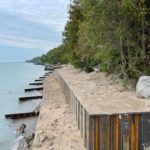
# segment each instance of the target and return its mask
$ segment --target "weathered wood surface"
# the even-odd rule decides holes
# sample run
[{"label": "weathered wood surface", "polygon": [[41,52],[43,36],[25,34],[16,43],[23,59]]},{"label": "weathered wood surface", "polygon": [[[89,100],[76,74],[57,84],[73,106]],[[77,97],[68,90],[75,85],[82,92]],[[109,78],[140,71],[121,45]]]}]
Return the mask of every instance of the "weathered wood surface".
[{"label": "weathered wood surface", "polygon": [[[66,78],[65,81],[59,73],[57,77],[57,78],[63,90],[66,100],[75,116],[78,128],[84,141],[84,144],[87,150],[144,150],[143,143],[144,143],[143,139],[143,134],[150,134],[148,133],[150,132],[145,132],[143,133],[144,126],[143,125],[144,122],[142,116],[149,114],[150,116],[150,112],[137,112],[135,111],[126,113],[120,112],[117,113],[117,110],[112,110],[115,112],[111,113],[109,112],[101,113],[101,111],[96,114],[91,113],[90,109],[86,109],[93,106],[95,101],[89,105],[84,103],[84,106],[83,103],[83,99],[81,100],[79,99],[84,97],[83,96],[78,94],[78,93],[80,93],[79,89],[77,95],[75,93],[71,87],[76,85],[78,82],[75,82],[76,84],[71,84],[71,82],[66,82]],[[105,109],[109,103],[103,101],[102,105],[106,104]],[[100,107],[103,112],[103,108],[101,105]],[[92,98],[91,96],[91,100],[93,100]],[[141,104],[141,100],[140,103],[138,104]],[[132,102],[131,105],[133,106]],[[87,99],[84,100],[87,101]],[[146,120],[149,121],[149,119]],[[145,136],[148,137],[147,135]],[[149,141],[150,143],[150,138]]]},{"label": "weathered wood surface", "polygon": [[25,92],[35,91],[39,91],[43,90],[43,86],[39,86],[41,87],[34,87],[25,89]]},{"label": "weathered wood surface", "polygon": [[29,85],[43,85],[43,82],[35,82],[33,83],[29,83]]},{"label": "weathered wood surface", "polygon": [[10,119],[21,119],[31,117],[40,115],[39,114],[39,112],[28,112],[24,113],[19,113],[11,114],[7,114],[6,113],[5,118]]},{"label": "weathered wood surface", "polygon": [[19,101],[22,102],[31,100],[35,100],[42,99],[44,97],[42,95],[39,95],[35,96],[29,96],[19,97]]},{"label": "weathered wood surface", "polygon": [[40,79],[45,79],[45,76],[41,76],[41,77],[38,78]]},{"label": "weathered wood surface", "polygon": [[43,79],[36,79],[35,82],[39,82],[44,80]]}]

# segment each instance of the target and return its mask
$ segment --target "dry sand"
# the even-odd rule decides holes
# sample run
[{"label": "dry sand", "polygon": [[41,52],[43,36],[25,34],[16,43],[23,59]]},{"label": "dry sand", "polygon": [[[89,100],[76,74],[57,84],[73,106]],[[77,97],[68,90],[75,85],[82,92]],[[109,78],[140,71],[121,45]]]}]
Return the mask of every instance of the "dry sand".
[{"label": "dry sand", "polygon": [[71,66],[65,66],[61,69],[57,70],[58,74],[62,77],[79,100],[82,105],[87,111],[90,115],[105,114],[112,115],[110,114],[131,113],[150,112],[150,101],[148,100],[142,99],[137,97],[135,93],[135,91],[125,90],[124,89],[117,78],[112,80],[112,78],[106,76],[104,73],[100,72],[99,73],[93,72],[88,74],[78,69],[75,69]]},{"label": "dry sand", "polygon": [[52,74],[44,80],[44,94],[43,92],[44,99],[41,107],[40,114],[37,125],[33,147],[33,150],[85,150],[84,146],[83,145],[83,141],[81,138],[80,133],[75,122],[75,119],[67,104],[66,104],[64,95],[60,86],[54,75]]}]

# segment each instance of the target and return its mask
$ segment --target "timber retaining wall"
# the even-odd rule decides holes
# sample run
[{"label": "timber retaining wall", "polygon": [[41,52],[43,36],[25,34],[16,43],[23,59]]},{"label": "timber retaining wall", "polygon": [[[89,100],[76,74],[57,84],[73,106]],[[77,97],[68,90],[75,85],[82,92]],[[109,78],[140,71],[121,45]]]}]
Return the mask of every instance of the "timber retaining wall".
[{"label": "timber retaining wall", "polygon": [[[86,109],[81,103],[65,80],[63,78],[57,71],[56,75],[59,82],[65,95],[66,101],[69,105],[75,117],[78,128],[80,130],[82,138],[83,138],[84,144],[87,150],[145,150],[146,148],[143,143],[144,143],[143,130],[148,130],[143,128],[143,116],[144,114],[129,113],[125,114],[96,114],[94,115],[89,113]],[[148,119],[150,119],[150,113],[148,113]]]}]

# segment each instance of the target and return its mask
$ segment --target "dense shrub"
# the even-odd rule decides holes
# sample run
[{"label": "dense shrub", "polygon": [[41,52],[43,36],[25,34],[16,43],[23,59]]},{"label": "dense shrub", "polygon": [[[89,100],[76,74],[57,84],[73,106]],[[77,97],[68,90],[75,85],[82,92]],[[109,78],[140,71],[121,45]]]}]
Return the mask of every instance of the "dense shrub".
[{"label": "dense shrub", "polygon": [[70,62],[77,67],[81,67],[86,69],[86,71],[90,71],[91,67],[94,65],[99,65],[101,70],[110,73],[116,73],[126,80],[131,79],[137,79],[141,75],[145,74],[150,75],[150,10],[150,0],[85,0],[74,0],[70,6],[69,13],[69,17],[64,30],[63,35],[63,41],[62,45],[43,56],[43,61],[51,63],[66,63]]}]

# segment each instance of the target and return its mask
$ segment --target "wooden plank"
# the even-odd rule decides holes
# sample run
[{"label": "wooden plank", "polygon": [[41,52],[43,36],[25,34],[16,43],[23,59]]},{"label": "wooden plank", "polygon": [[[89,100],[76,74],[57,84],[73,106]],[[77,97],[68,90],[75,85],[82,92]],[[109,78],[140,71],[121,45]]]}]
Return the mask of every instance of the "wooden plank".
[{"label": "wooden plank", "polygon": [[80,129],[80,102],[78,100],[78,129]]},{"label": "wooden plank", "polygon": [[76,119],[76,97],[75,97],[74,110],[75,110],[74,113],[75,121]]},{"label": "wooden plank", "polygon": [[74,94],[73,93],[74,97],[74,117],[76,114],[76,98]]},{"label": "wooden plank", "polygon": [[83,133],[84,145],[86,148],[86,110],[84,108],[83,113],[83,117],[84,115],[83,120]]},{"label": "wooden plank", "polygon": [[136,145],[135,150],[139,150],[139,117],[140,119],[139,114],[137,114],[136,117],[136,122],[135,129],[136,137],[135,138],[136,144],[135,147]]},{"label": "wooden plank", "polygon": [[122,130],[123,126],[123,118],[121,114],[119,114],[119,150],[122,149],[123,149],[123,128]]},{"label": "wooden plank", "polygon": [[105,135],[106,140],[106,144],[105,149],[110,149],[110,139],[109,141],[110,137],[110,116],[108,115],[106,115],[106,125],[105,126],[106,130],[105,128],[106,132],[106,137]]},{"label": "wooden plank", "polygon": [[74,115],[74,99],[73,92],[71,90],[72,98],[72,111]]},{"label": "wooden plank", "polygon": [[101,146],[101,138],[100,134],[101,136],[100,125],[100,116],[98,117],[99,119],[98,118],[99,123],[98,124],[99,128],[98,133],[99,137],[98,141],[99,145],[99,150]]},{"label": "wooden plank", "polygon": [[35,82],[33,83],[29,83],[29,85],[43,85],[43,82]]},{"label": "wooden plank", "polygon": [[99,135],[100,137],[99,132],[99,117],[97,115],[95,118],[95,146],[94,150],[99,150]]},{"label": "wooden plank", "polygon": [[75,97],[73,93],[73,116],[75,113]]},{"label": "wooden plank", "polygon": [[80,120],[81,118],[80,123],[80,127],[81,137],[83,137],[83,108],[81,104],[80,107]]},{"label": "wooden plank", "polygon": [[113,141],[113,116],[110,116],[110,150],[113,150],[113,143],[112,145]]},{"label": "wooden plank", "polygon": [[25,113],[21,113],[11,114],[7,114],[6,113],[5,118],[10,119],[19,119],[31,117],[40,115],[39,114],[39,112],[27,112]]},{"label": "wooden plank", "polygon": [[76,122],[77,124],[77,119],[78,117],[77,118],[78,112],[77,114],[78,110],[78,99],[76,97]]},{"label": "wooden plank", "polygon": [[115,117],[115,150],[119,150],[119,118],[117,114]]},{"label": "wooden plank", "polygon": [[90,119],[88,112],[86,112],[86,149],[89,150],[91,150],[89,148],[90,142],[90,138],[89,135],[90,137],[89,132],[90,132],[89,125],[89,117]]},{"label": "wooden plank", "polygon": [[94,117],[93,116],[91,117],[90,115],[89,122],[89,150],[94,150],[94,145],[95,147],[94,142],[94,138],[95,140],[94,135]]},{"label": "wooden plank", "polygon": [[36,100],[34,99],[38,100],[36,99],[42,99],[43,98],[42,94],[41,96],[30,96],[24,97],[20,97],[19,100],[21,102],[32,100]]},{"label": "wooden plank", "polygon": [[122,114],[123,122],[123,129],[122,140],[123,150],[129,150],[130,148],[130,115],[128,114],[124,114],[123,116]]},{"label": "wooden plank", "polygon": [[102,129],[101,133],[103,134],[103,140],[101,137],[102,143],[101,141],[102,146],[102,150],[109,149],[110,149],[109,144],[109,136],[110,138],[109,129],[110,125],[109,124],[109,118],[108,117],[110,116],[105,115],[103,116],[102,117],[102,121],[103,119],[101,126],[102,126],[101,131]]},{"label": "wooden plank", "polygon": [[43,87],[35,87],[31,88],[28,88],[23,91],[27,92],[34,91],[39,91],[43,90]]},{"label": "wooden plank", "polygon": [[72,112],[72,96],[70,90],[68,88],[69,99],[68,97],[69,103],[71,110]]},{"label": "wooden plank", "polygon": [[136,146],[135,138],[136,140],[135,133],[135,128],[134,115],[130,115],[130,150],[135,150],[135,144]]},{"label": "wooden plank", "polygon": [[143,146],[142,147],[143,141],[143,127],[144,115],[142,114],[140,115],[139,116],[139,141],[138,139],[139,145],[139,150],[142,150]]},{"label": "wooden plank", "polygon": [[76,113],[77,117],[76,115],[77,121],[76,120],[77,124],[77,128],[78,126],[78,118],[79,108],[78,110],[79,103],[78,105],[79,102],[77,98],[77,115]]},{"label": "wooden plank", "polygon": [[74,114],[74,95],[72,91],[72,104],[73,116]]},{"label": "wooden plank", "polygon": [[104,134],[103,121],[103,116],[100,116],[99,120],[100,124],[100,150],[104,150]]},{"label": "wooden plank", "polygon": [[43,79],[36,79],[35,82],[39,82],[44,80]]},{"label": "wooden plank", "polygon": [[41,77],[38,78],[40,79],[45,79],[45,77],[43,76]]},{"label": "wooden plank", "polygon": [[91,125],[90,123],[91,129],[91,133],[92,137],[91,138],[92,143],[91,144],[92,150],[95,150],[95,117],[91,117]]}]

